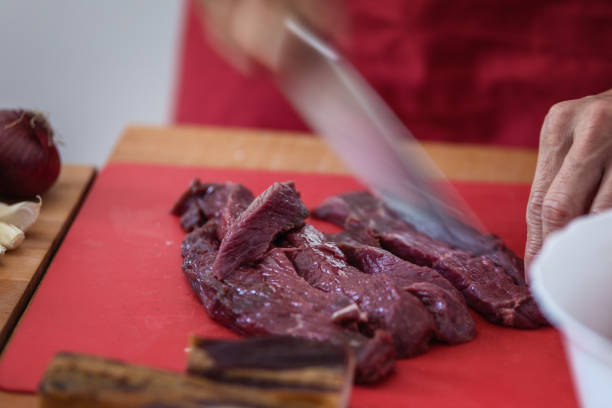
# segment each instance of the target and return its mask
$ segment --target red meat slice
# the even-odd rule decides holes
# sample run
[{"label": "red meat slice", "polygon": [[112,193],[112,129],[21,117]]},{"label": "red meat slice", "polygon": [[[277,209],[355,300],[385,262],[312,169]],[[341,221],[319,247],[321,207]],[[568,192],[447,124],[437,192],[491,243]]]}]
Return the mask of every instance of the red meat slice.
[{"label": "red meat slice", "polygon": [[[380,199],[367,192],[357,192],[329,198],[313,212],[314,216],[345,227],[346,231],[357,241],[367,240],[370,244],[373,238],[379,240],[382,247],[399,257],[419,265],[430,267],[436,270],[462,292],[468,304],[491,322],[513,327],[531,329],[548,324],[537,307],[522,276],[516,271],[509,273],[491,259],[503,259],[506,266],[522,263],[513,261],[507,256],[511,251],[501,244],[498,238],[493,236],[491,247],[494,252],[487,256],[475,254],[465,250],[455,249],[443,242],[437,241],[418,231],[411,225],[398,217],[385,207]],[[500,250],[506,253],[502,257]]]}]

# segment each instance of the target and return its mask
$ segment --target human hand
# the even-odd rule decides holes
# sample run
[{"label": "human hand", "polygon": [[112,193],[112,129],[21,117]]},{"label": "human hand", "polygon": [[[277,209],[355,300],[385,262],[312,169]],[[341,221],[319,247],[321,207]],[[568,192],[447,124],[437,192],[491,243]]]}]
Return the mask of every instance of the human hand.
[{"label": "human hand", "polygon": [[197,0],[210,38],[217,49],[227,60],[244,73],[252,72],[254,61],[271,69],[278,66],[285,36],[284,19],[287,15],[294,14],[303,19],[315,29],[326,36],[337,37],[343,33],[345,26],[345,20],[341,0]]},{"label": "human hand", "polygon": [[575,217],[585,214],[599,212],[612,206],[612,89],[600,94],[558,103],[551,108],[544,121],[541,132],[538,159],[527,210],[527,222],[528,230],[525,260],[527,266],[539,250],[543,242],[550,233],[564,226]]}]

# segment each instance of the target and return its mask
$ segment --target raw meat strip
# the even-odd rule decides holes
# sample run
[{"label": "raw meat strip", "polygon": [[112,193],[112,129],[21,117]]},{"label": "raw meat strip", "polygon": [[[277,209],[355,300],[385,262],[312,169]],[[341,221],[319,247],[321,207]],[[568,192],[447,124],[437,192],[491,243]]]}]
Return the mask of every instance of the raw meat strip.
[{"label": "raw meat strip", "polygon": [[468,304],[491,322],[518,328],[535,328],[547,324],[530,294],[527,286],[515,283],[511,276],[487,257],[476,255],[464,250],[454,249],[447,244],[433,239],[419,232],[411,225],[400,219],[384,207],[381,200],[368,193],[363,192],[331,197],[314,211],[313,215],[345,227],[346,231],[359,241],[361,237],[370,235],[381,241],[381,246],[399,257],[419,265],[434,268],[464,294]]},{"label": "raw meat strip", "polygon": [[[313,215],[318,218],[326,220],[340,226],[345,226],[345,221],[353,217],[358,219],[369,213],[385,212],[390,218],[398,220],[402,223],[407,224],[396,216],[382,204],[381,200],[367,192],[355,192],[328,198],[323,205],[316,209]],[[492,234],[481,234],[478,238],[479,243],[472,248],[455,248],[465,250],[473,255],[484,256],[503,269],[517,285],[526,286],[523,260],[505,245],[501,238]],[[364,233],[360,230],[354,230],[351,234]],[[442,242],[436,241],[446,247],[452,246]],[[469,227],[464,225],[465,230],[474,230]],[[358,237],[363,241],[367,235]]]},{"label": "raw meat strip", "polygon": [[[391,337],[386,332],[376,331],[370,338],[334,322],[334,315],[348,308],[357,308],[349,298],[336,294],[323,292],[312,287],[297,275],[291,263],[280,249],[272,249],[256,267],[243,266],[235,269],[222,281],[217,279],[212,272],[219,245],[215,222],[210,222],[188,234],[183,242],[182,253],[184,258],[183,270],[191,286],[211,318],[239,333],[246,335],[288,335],[326,341],[351,347],[355,350],[357,364],[356,381],[364,383],[379,381],[393,371],[395,354]],[[354,323],[358,323],[362,314],[353,314]],[[344,324],[352,323],[344,320]]]},{"label": "raw meat strip", "polygon": [[219,221],[219,231],[223,237],[229,226],[229,225],[239,214],[245,210],[254,199],[253,194],[245,187],[236,183],[202,183],[197,179],[192,181],[188,190],[183,193],[172,209],[172,213],[181,217],[181,225],[184,230],[188,232],[197,227],[203,225],[205,221],[212,218]]},{"label": "raw meat strip", "polygon": [[277,234],[301,225],[308,216],[308,211],[300,199],[298,193],[295,189],[293,182],[275,183],[255,199],[236,219],[226,231],[220,246],[218,255],[214,263],[213,270],[217,278],[223,279],[236,268],[245,263],[260,260],[269,248],[272,241]]},{"label": "raw meat strip", "polygon": [[388,276],[398,288],[408,291],[418,297],[434,317],[436,325],[435,338],[450,344],[465,342],[473,339],[476,333],[475,324],[467,308],[463,295],[447,280],[436,271],[430,268],[419,266],[403,260],[380,248],[365,245],[345,243],[338,245],[351,264],[366,273]]},{"label": "raw meat strip", "polygon": [[194,179],[187,190],[183,193],[172,208],[171,213],[180,217],[180,223],[182,228],[188,232],[199,226],[203,225],[206,218],[203,214],[196,201],[198,197],[203,197],[213,190],[215,186],[221,186],[217,183],[201,183],[199,179]]},{"label": "raw meat strip", "polygon": [[347,263],[342,253],[334,243],[327,242],[323,234],[310,225],[306,225],[295,231],[286,234],[283,242],[291,247],[286,252],[298,274],[313,286],[327,293],[333,293],[350,297],[368,316],[367,322],[361,324],[360,328],[365,331],[371,333],[378,329],[389,331],[393,337],[398,357],[412,356],[426,351],[434,329],[434,323],[432,317],[417,298],[411,294],[397,289],[391,279],[384,275],[371,275],[365,274]]}]

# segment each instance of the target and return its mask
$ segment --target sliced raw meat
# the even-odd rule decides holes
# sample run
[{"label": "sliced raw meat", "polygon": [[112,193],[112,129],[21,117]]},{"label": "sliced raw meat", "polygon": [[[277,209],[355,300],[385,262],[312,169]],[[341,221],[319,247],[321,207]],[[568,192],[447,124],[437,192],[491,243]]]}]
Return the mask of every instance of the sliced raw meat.
[{"label": "sliced raw meat", "polygon": [[342,253],[335,244],[326,240],[323,234],[310,225],[306,225],[295,231],[286,234],[284,243],[291,247],[286,252],[295,267],[297,273],[311,285],[327,293],[334,293],[349,297],[367,314],[368,320],[360,325],[360,329],[370,333],[378,329],[386,330],[392,334],[398,356],[405,357],[416,355],[427,350],[429,341],[434,330],[434,323],[432,317],[417,298],[410,293],[397,289],[392,279],[384,275],[367,275],[347,263]]},{"label": "sliced raw meat", "polygon": [[229,226],[229,225],[239,214],[245,210],[254,199],[253,194],[245,187],[236,183],[201,183],[197,178],[191,182],[190,186],[181,196],[172,209],[172,213],[181,217],[181,225],[184,230],[188,232],[199,226],[203,225],[207,220],[213,218],[219,221],[219,230],[223,237]]},{"label": "sliced raw meat", "polygon": [[236,219],[226,231],[220,246],[218,255],[214,263],[213,269],[216,277],[223,279],[234,270],[243,264],[259,260],[264,256],[275,236],[281,233],[301,225],[308,216],[308,211],[300,199],[299,194],[295,189],[293,182],[275,183],[255,199]]},{"label": "sliced raw meat", "polygon": [[196,197],[205,195],[209,192],[209,188],[215,186],[219,186],[223,184],[217,183],[201,183],[200,179],[195,179],[191,181],[190,185],[187,190],[183,192],[172,208],[171,213],[175,215],[180,216],[186,212],[190,204],[195,201]]},{"label": "sliced raw meat", "polygon": [[523,284],[516,284],[511,276],[487,257],[476,255],[464,250],[453,249],[447,244],[433,239],[417,231],[414,227],[400,219],[385,208],[381,200],[368,193],[363,192],[343,195],[330,198],[320,207],[312,215],[344,226],[347,232],[357,240],[364,236],[370,235],[380,240],[381,246],[399,257],[420,265],[434,268],[462,292],[470,306],[494,323],[520,328],[535,328],[547,323],[535,305],[527,287]]},{"label": "sliced raw meat", "polygon": [[341,231],[343,232],[332,234],[325,234],[326,239],[339,245],[345,244],[348,245],[366,245],[376,247],[380,247],[380,243],[379,239],[372,234],[364,234],[358,235],[352,234],[346,231]]},{"label": "sliced raw meat", "polygon": [[187,208],[180,218],[180,224],[183,229],[187,232],[191,231],[199,226],[203,225],[205,220],[199,207],[195,201],[193,201],[186,205]]},{"label": "sliced raw meat", "polygon": [[366,273],[384,275],[390,277],[397,287],[413,294],[419,298],[434,317],[436,324],[435,338],[451,344],[465,342],[474,338],[476,331],[475,324],[467,308],[463,296],[452,284],[433,269],[416,265],[401,259],[383,249],[365,245],[344,243],[339,246],[351,264]]},{"label": "sliced raw meat", "polygon": [[201,183],[199,179],[194,179],[187,190],[183,193],[172,208],[171,213],[180,217],[180,224],[183,229],[188,232],[199,226],[203,225],[206,220],[196,200],[198,197],[206,195],[212,187],[220,185],[216,183]]},{"label": "sliced raw meat", "polygon": [[217,235],[220,240],[223,240],[230,228],[241,213],[245,211],[254,199],[253,194],[245,187],[239,184],[231,184],[226,189],[226,191],[223,204],[216,217],[218,221]]},{"label": "sliced raw meat", "polygon": [[443,255],[433,263],[432,267],[438,270],[462,292],[469,304],[491,322],[513,327],[530,329],[539,327],[548,323],[539,311],[527,287],[515,285],[511,278],[505,274],[487,258],[471,256],[462,251],[452,250]]},{"label": "sliced raw meat", "polygon": [[488,250],[481,252],[475,252],[475,254],[484,256],[503,269],[513,280],[518,285],[526,286],[524,260],[519,257],[510,249],[504,244],[502,238],[492,234],[490,235],[483,235]]},{"label": "sliced raw meat", "polygon": [[[355,192],[328,198],[324,203],[313,212],[313,216],[323,219],[343,227],[353,219],[358,221],[369,214],[382,212],[390,218],[397,220],[401,223],[406,224],[385,207],[380,199],[367,192]],[[523,260],[510,250],[498,236],[491,234],[481,234],[478,238],[478,244],[473,248],[455,248],[465,250],[474,255],[487,257],[497,265],[503,268],[504,272],[510,276],[516,284],[526,286]],[[365,232],[358,228],[352,231],[352,235]],[[439,241],[434,241],[446,247],[452,246]],[[467,230],[474,230],[467,226],[463,226]],[[361,235],[362,240],[367,235]],[[464,240],[468,242],[472,240]]]},{"label": "sliced raw meat", "polygon": [[[357,308],[349,298],[333,293],[326,293],[314,288],[298,276],[291,263],[280,249],[271,250],[256,267],[243,266],[230,272],[223,281],[216,278],[212,272],[219,245],[216,230],[216,223],[211,222],[188,234],[183,243],[182,252],[184,258],[183,270],[191,286],[211,318],[239,333],[246,335],[262,335],[266,334],[285,335],[330,341],[335,344],[347,345],[355,350],[357,362],[356,381],[365,383],[378,381],[388,375],[394,368],[394,350],[391,337],[383,331],[376,331],[371,338],[334,323],[334,315],[348,308]],[[358,323],[361,313],[354,314],[354,323]]]}]

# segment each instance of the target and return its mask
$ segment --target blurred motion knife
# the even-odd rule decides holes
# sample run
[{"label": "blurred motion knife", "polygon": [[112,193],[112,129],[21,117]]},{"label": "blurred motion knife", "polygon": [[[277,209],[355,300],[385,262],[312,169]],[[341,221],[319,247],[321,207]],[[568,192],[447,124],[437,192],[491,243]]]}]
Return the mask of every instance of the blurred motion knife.
[{"label": "blurred motion knife", "polygon": [[484,232],[478,218],[447,181],[410,132],[385,103],[342,55],[295,16],[285,18],[286,36],[278,68],[274,73],[279,87],[298,112],[314,131],[322,137],[354,174],[393,210],[420,231],[456,247],[474,250],[483,249],[485,244],[480,231]]}]

